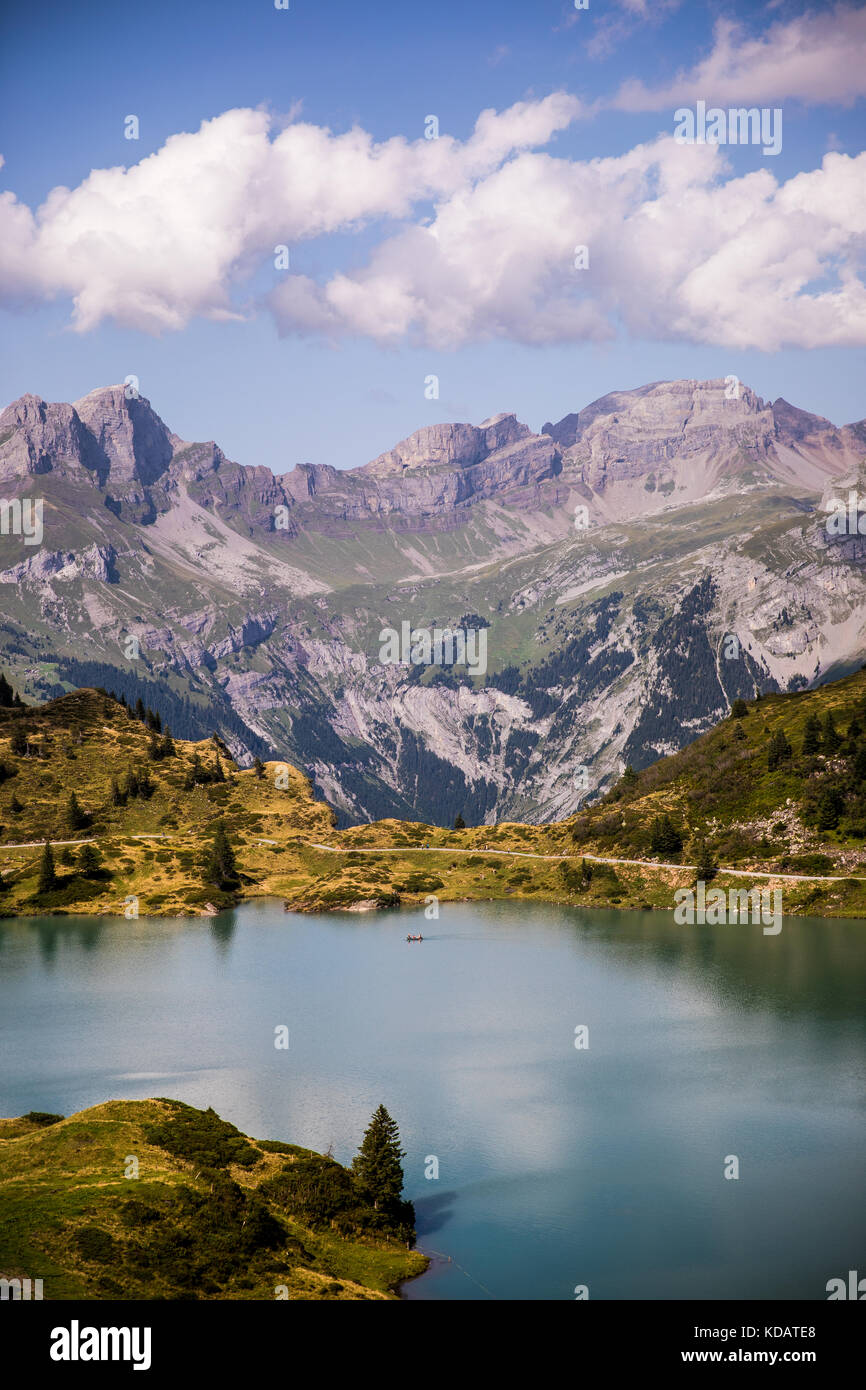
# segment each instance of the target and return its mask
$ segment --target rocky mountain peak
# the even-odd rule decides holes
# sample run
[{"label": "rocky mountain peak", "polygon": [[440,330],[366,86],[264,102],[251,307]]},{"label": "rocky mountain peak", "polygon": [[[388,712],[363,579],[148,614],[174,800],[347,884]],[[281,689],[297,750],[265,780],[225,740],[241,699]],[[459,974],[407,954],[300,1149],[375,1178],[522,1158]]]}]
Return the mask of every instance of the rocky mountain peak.
[{"label": "rocky mountain peak", "polygon": [[465,468],[481,462],[500,449],[531,436],[532,432],[512,414],[503,413],[486,420],[481,427],[462,423],[445,423],[424,427],[399,443],[391,450],[364,466],[360,471],[378,478],[385,478],[420,468],[452,467]]},{"label": "rocky mountain peak", "polygon": [[138,395],[129,396],[123,384],[93,390],[74,404],[74,409],[104,457],[112,483],[127,484],[136,481],[146,486],[158,480],[169,466],[177,442],[145,397]]},{"label": "rocky mountain peak", "polygon": [[42,474],[69,466],[95,467],[97,463],[91,440],[73,407],[65,403],[50,403],[29,392],[6,407],[0,416],[0,480],[19,479],[29,474]]}]

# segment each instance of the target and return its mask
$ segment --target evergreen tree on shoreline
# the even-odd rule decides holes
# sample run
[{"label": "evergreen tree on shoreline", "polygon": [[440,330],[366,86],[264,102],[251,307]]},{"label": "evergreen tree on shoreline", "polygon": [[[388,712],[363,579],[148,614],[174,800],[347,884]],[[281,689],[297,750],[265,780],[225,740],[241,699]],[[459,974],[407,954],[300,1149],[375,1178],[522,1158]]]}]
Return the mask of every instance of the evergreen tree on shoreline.
[{"label": "evergreen tree on shoreline", "polygon": [[221,888],[234,886],[239,882],[235,855],[227,834],[224,822],[220,820],[216,824],[213,844],[207,866],[207,882]]},{"label": "evergreen tree on shoreline", "polygon": [[37,895],[43,895],[49,893],[56,887],[57,881],[53,855],[50,841],[46,838],[39,867],[39,875],[37,887]]},{"label": "evergreen tree on shoreline", "polygon": [[364,1135],[359,1152],[353,1160],[352,1169],[362,1189],[370,1199],[376,1210],[395,1211],[400,1207],[404,1178],[401,1160],[405,1155],[401,1148],[398,1127],[384,1105],[380,1104],[374,1113]]}]

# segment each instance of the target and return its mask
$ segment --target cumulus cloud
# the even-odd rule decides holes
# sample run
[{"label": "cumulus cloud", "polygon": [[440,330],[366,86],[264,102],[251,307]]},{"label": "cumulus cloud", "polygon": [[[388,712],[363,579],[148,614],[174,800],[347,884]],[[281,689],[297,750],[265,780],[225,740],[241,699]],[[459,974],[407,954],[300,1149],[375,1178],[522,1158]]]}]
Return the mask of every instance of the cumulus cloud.
[{"label": "cumulus cloud", "polygon": [[[196,134],[179,134],[133,168],[94,171],[77,189],[55,188],[35,214],[9,194],[0,197],[0,291],[8,301],[55,296],[72,298],[74,326],[82,332],[109,318],[152,334],[181,328],[197,315],[218,319],[259,310],[247,287],[252,274],[271,260],[275,246],[367,227],[374,243],[365,265],[317,279],[286,272],[265,301],[283,334],[357,335],[385,344],[416,342],[447,348],[497,338],[533,344],[607,340],[623,328],[633,335],[763,349],[866,344],[866,302],[860,273],[866,236],[866,159],[829,151],[820,168],[780,181],[766,168],[735,178],[720,146],[677,144],[669,134],[614,157],[586,160],[556,157],[544,147],[584,110],[574,97],[560,93],[480,116],[469,139],[375,141],[360,128],[340,135],[304,122],[273,131],[264,112],[238,109],[206,122]],[[574,265],[577,246],[588,247],[588,268]]]},{"label": "cumulus cloud", "polygon": [[405,218],[422,202],[454,194],[463,185],[484,176],[516,151],[545,144],[580,112],[580,101],[566,93],[555,93],[539,101],[518,103],[503,112],[483,111],[470,138],[407,141],[401,136],[378,144],[359,127],[340,135],[307,123],[289,124],[271,140],[269,118],[262,110],[232,110],[204,123],[198,132],[173,135],[159,151],[129,168],[96,169],[75,189],[56,187],[35,214],[8,192],[0,196],[0,294],[15,299],[63,294],[72,297],[74,326],[87,331],[107,317],[150,333],[181,328],[194,316],[224,317],[237,314],[230,292],[273,247],[360,226],[379,218]]},{"label": "cumulus cloud", "polygon": [[[527,152],[441,204],[431,224],[407,228],[379,245],[362,271],[334,274],[323,286],[297,276],[273,293],[271,306],[283,332],[349,333],[393,343],[412,337],[445,349],[498,336],[526,343],[603,341],[621,324],[634,334],[771,350],[790,344],[806,347],[866,343],[866,297],[857,269],[866,239],[866,156],[826,155],[822,167],[781,184],[765,169],[733,180],[718,145],[680,146],[668,136],[619,156],[580,163]],[[575,269],[575,247],[588,247],[589,267]]]},{"label": "cumulus cloud", "polygon": [[751,36],[739,22],[725,18],[716,21],[713,47],[708,57],[692,69],[679,74],[671,83],[649,88],[638,80],[627,81],[606,105],[630,112],[655,111],[703,100],[710,104],[740,104],[766,106],[788,100],[849,105],[866,93],[866,8],[854,8],[841,4],[829,9],[806,13],[789,20],[776,20],[761,36]]}]

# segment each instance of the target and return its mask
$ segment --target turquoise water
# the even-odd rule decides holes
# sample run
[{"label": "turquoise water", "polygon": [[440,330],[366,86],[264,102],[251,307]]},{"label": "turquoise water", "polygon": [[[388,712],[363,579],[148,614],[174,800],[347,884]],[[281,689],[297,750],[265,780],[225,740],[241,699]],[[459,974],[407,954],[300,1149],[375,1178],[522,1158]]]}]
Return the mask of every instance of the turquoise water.
[{"label": "turquoise water", "polygon": [[[435,923],[413,913],[312,917],[286,914],[279,903],[258,903],[211,920],[39,919],[0,922],[0,1114],[75,1110],[115,1097],[173,1096],[215,1110],[252,1135],[294,1141],[350,1161],[373,1109],[383,1100],[399,1124],[405,1149],[406,1193],[417,1205],[419,1247],[436,1255],[430,1273],[403,1289],[408,1299],[571,1298],[585,1284],[592,1299],[825,1298],[826,1280],[865,1266],[866,1218],[863,1201],[866,924],[788,919],[777,938],[749,925],[677,927],[669,914],[604,912],[511,903],[444,906]],[[289,1050],[273,1047],[278,1026],[289,1027]],[[722,1176],[729,1155],[739,1160],[739,1179]],[[588,1026],[588,1049],[574,1048],[578,1026]],[[421,926],[423,944],[404,941]]]}]

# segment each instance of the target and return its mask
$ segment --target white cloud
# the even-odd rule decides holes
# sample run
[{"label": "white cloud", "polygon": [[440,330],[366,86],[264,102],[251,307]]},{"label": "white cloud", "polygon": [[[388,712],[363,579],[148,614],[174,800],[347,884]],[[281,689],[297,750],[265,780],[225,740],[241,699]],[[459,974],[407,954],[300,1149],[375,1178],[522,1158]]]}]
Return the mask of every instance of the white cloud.
[{"label": "white cloud", "polygon": [[713,50],[705,60],[667,84],[652,88],[635,79],[622,85],[614,99],[602,104],[626,111],[655,111],[703,100],[711,104],[767,106],[787,100],[848,105],[866,94],[866,9],[840,4],[833,8],[804,14],[789,20],[777,20],[759,37],[750,37],[740,23],[724,18],[716,22]]},{"label": "white cloud", "polygon": [[[0,196],[0,291],[8,301],[69,295],[75,328],[85,332],[107,318],[150,333],[181,328],[193,318],[256,312],[247,284],[253,272],[271,263],[274,246],[368,226],[376,238],[366,266],[318,280],[286,272],[267,302],[283,334],[360,335],[381,343],[422,342],[446,349],[498,337],[526,343],[602,341],[624,328],[633,335],[764,349],[866,344],[866,304],[860,273],[866,236],[866,157],[828,152],[821,167],[780,182],[766,167],[736,179],[717,145],[679,145],[668,135],[615,157],[584,161],[551,156],[543,147],[584,110],[575,98],[558,93],[496,113],[484,111],[467,141],[395,138],[378,144],[360,128],[339,135],[307,123],[290,124],[272,136],[265,113],[233,110],[171,140],[133,168],[95,171],[76,189],[56,188],[35,215],[8,194]],[[589,269],[574,269],[575,246],[589,246]]]},{"label": "white cloud", "polygon": [[[821,168],[781,183],[766,169],[732,180],[717,145],[682,146],[666,136],[619,157],[579,163],[528,152],[440,204],[430,226],[408,228],[379,245],[362,271],[336,274],[322,286],[298,276],[273,293],[271,305],[283,332],[350,333],[392,343],[413,338],[445,349],[495,337],[528,343],[605,340],[622,324],[634,335],[774,350],[786,345],[811,346],[866,344],[866,298],[857,272],[866,239],[866,158],[828,153]],[[574,270],[575,246],[589,247],[590,269]]]},{"label": "white cloud", "polygon": [[435,141],[395,138],[379,144],[357,127],[340,136],[308,123],[289,124],[270,140],[268,116],[261,111],[233,110],[204,123],[198,132],[173,135],[159,151],[129,168],[96,169],[77,189],[55,188],[35,215],[7,192],[0,197],[0,293],[9,297],[67,295],[72,297],[74,326],[86,331],[107,317],[150,333],[180,328],[194,316],[224,317],[233,313],[231,291],[278,244],[291,244],[380,218],[407,218],[419,202],[453,194],[466,182],[483,176],[515,151],[546,143],[579,113],[580,102],[563,92],[538,101],[520,103],[501,113],[482,111],[472,136],[463,143],[446,135]]}]

